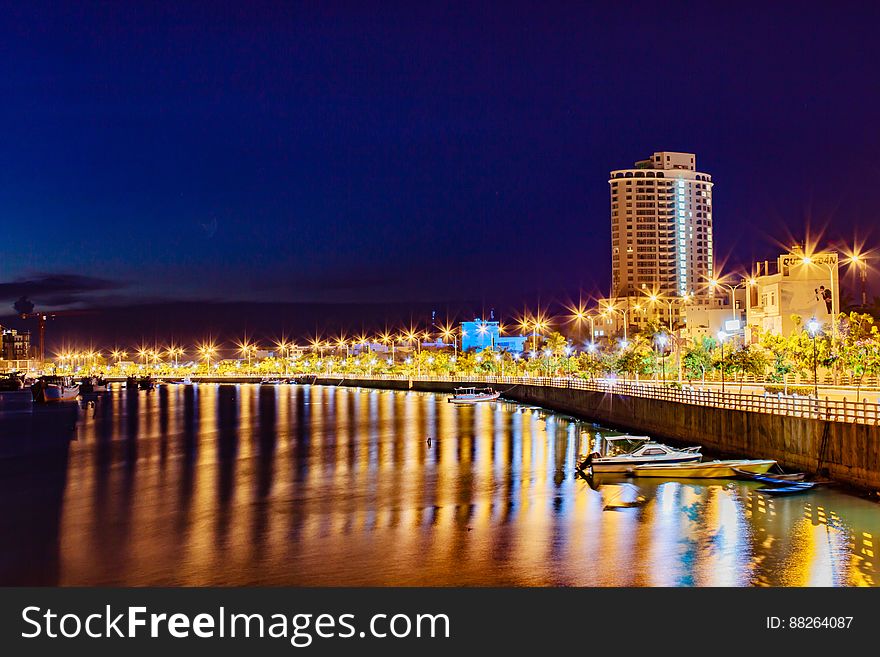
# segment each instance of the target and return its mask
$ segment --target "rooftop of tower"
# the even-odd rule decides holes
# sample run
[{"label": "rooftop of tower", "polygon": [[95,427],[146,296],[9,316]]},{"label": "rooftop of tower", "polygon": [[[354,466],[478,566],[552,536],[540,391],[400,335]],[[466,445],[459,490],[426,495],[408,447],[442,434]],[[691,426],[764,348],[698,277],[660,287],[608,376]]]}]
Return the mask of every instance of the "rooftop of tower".
[{"label": "rooftop of tower", "polygon": [[634,164],[635,168],[646,169],[661,169],[665,170],[674,169],[681,169],[695,171],[695,154],[690,153],[667,151],[655,152],[650,158],[638,161]]}]

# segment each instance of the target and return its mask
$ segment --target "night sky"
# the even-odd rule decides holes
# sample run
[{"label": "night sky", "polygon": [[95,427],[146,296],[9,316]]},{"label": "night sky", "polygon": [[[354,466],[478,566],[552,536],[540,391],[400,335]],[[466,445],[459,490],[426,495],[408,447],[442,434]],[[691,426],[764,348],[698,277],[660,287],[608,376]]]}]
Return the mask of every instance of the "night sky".
[{"label": "night sky", "polygon": [[[171,314],[148,331],[234,331],[261,324],[246,313],[218,313],[215,327],[196,325],[200,303],[252,309],[306,302],[384,304],[428,308],[494,307],[607,292],[610,279],[608,173],[662,149],[696,152],[698,169],[713,174],[716,251],[729,266],[777,256],[779,244],[804,236],[806,222],[836,243],[864,240],[873,247],[880,200],[879,3],[607,3],[460,3],[458,7],[420,3],[47,3],[30,1],[0,4],[0,219],[3,228],[0,264],[0,317],[24,294],[41,308],[90,308],[106,318],[139,309],[188,308],[191,315]],[[78,330],[58,317],[52,331]],[[321,318],[311,315],[298,320],[317,326]]]}]

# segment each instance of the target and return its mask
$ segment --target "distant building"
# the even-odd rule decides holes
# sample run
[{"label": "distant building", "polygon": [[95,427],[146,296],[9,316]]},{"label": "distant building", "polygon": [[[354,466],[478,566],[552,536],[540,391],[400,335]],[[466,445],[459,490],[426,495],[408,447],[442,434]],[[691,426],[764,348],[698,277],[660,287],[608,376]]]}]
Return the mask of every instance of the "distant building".
[{"label": "distant building", "polygon": [[711,175],[696,171],[694,153],[656,152],[648,159],[634,163],[634,168],[610,171],[612,259],[612,282],[611,295],[616,298],[653,294],[669,297],[707,294],[704,282],[712,277],[714,269],[712,186]]},{"label": "distant building", "polygon": [[496,340],[496,349],[502,351],[506,351],[510,353],[515,353],[519,354],[523,352],[527,338],[526,336],[499,336]]},{"label": "distant building", "polygon": [[0,358],[9,361],[17,361],[28,360],[31,354],[30,339],[30,332],[19,332],[14,329],[2,328],[0,331],[0,346]]},{"label": "distant building", "polygon": [[729,291],[725,290],[725,295],[698,299],[684,307],[684,327],[681,332],[682,336],[693,339],[704,337],[716,338],[721,330],[729,336],[743,336],[746,319],[746,312],[745,307],[746,293],[743,288],[737,288],[734,292],[735,308],[731,308]]},{"label": "distant building", "polygon": [[19,332],[13,329],[0,327],[0,371],[30,370],[34,365],[31,356],[30,332]]},{"label": "distant building", "polygon": [[635,296],[619,297],[598,300],[598,315],[594,317],[592,324],[587,326],[587,331],[591,331],[597,340],[604,337],[622,336],[624,322],[626,322],[628,333],[643,332],[651,325],[673,331],[680,330],[687,322],[687,307],[697,302],[704,302],[705,298],[688,296],[684,297],[673,296],[667,297],[656,295],[653,301],[650,295],[640,294]]},{"label": "distant building", "polygon": [[775,263],[767,261],[757,263],[754,268],[755,276],[750,280],[747,308],[747,329],[750,335],[759,331],[780,335],[789,335],[797,326],[794,317],[799,317],[802,327],[810,319],[815,318],[821,322],[831,322],[835,312],[840,312],[838,258],[837,252],[805,253],[801,246],[797,245],[787,253],[780,255]]},{"label": "distant building", "polygon": [[483,320],[477,317],[472,321],[461,323],[461,350],[475,349],[480,350],[487,348],[508,351],[512,353],[522,353],[526,339],[526,336],[500,336],[500,322],[493,320]]}]

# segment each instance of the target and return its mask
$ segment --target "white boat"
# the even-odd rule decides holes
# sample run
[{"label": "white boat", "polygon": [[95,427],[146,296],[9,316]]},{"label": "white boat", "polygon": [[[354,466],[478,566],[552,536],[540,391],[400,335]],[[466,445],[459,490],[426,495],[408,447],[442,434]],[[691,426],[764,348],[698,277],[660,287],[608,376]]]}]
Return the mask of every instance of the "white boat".
[{"label": "white boat", "polygon": [[260,385],[280,385],[286,382],[281,379],[275,378],[265,377],[260,381]]},{"label": "white boat", "polygon": [[631,469],[631,475],[638,477],[690,478],[737,478],[737,472],[733,469],[755,474],[763,474],[767,472],[776,464],[776,460],[718,460],[700,463],[691,463],[644,465],[637,466]]},{"label": "white boat", "polygon": [[495,400],[499,398],[500,392],[495,391],[491,388],[462,387],[454,389],[454,395],[448,399],[448,402],[459,404],[470,404]]},{"label": "white boat", "polygon": [[590,468],[595,473],[629,473],[635,466],[667,464],[689,464],[701,461],[700,446],[679,449],[652,441],[644,437],[630,436],[612,437],[628,441],[641,440],[648,440],[630,452],[606,456],[601,456],[596,453],[592,453],[583,460],[579,466],[582,469]]}]

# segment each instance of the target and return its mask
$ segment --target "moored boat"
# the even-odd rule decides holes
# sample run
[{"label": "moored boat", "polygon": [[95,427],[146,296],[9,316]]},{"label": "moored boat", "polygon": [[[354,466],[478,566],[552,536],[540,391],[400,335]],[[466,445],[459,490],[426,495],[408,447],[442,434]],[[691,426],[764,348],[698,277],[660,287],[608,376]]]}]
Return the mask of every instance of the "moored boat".
[{"label": "moored boat", "polygon": [[733,468],[750,473],[763,474],[767,472],[777,463],[773,460],[719,460],[698,463],[663,464],[653,465],[641,465],[631,468],[630,472],[633,476],[642,477],[688,478],[733,478],[737,476]]},{"label": "moored boat", "polygon": [[85,377],[79,382],[80,394],[93,394],[108,392],[108,382],[102,377]]},{"label": "moored boat", "polygon": [[595,473],[626,473],[636,466],[656,464],[686,464],[699,462],[702,458],[699,446],[678,449],[659,443],[648,440],[629,452],[615,455],[601,456],[595,452],[589,455],[579,464],[579,468],[584,469],[589,468]]},{"label": "moored boat", "polygon": [[0,373],[0,391],[16,391],[24,389],[24,376],[17,372],[11,372],[7,373]]},{"label": "moored boat", "polygon": [[285,381],[281,379],[277,378],[264,377],[260,382],[260,385],[280,385],[285,383]]},{"label": "moored boat", "polygon": [[758,488],[757,492],[776,496],[791,495],[806,492],[813,489],[817,484],[814,482],[790,482],[786,485],[780,486],[774,486]]},{"label": "moored boat", "polygon": [[39,403],[45,403],[75,401],[79,393],[79,385],[74,384],[72,380],[68,377],[52,376],[42,376],[31,387],[33,401]]},{"label": "moored boat", "polygon": [[454,389],[454,395],[448,399],[448,402],[459,404],[470,404],[497,400],[501,393],[490,388],[462,387]]},{"label": "moored boat", "polygon": [[806,474],[802,473],[782,474],[772,474],[768,472],[767,474],[759,474],[747,471],[734,467],[733,470],[737,478],[747,480],[757,481],[765,483],[776,483],[799,482],[803,480]]},{"label": "moored boat", "polygon": [[152,390],[154,387],[154,380],[149,376],[138,377],[130,376],[126,380],[126,390],[129,392],[140,390]]}]

